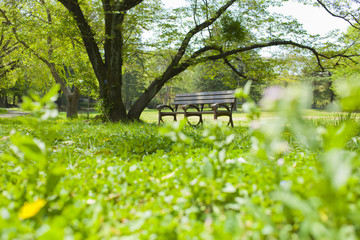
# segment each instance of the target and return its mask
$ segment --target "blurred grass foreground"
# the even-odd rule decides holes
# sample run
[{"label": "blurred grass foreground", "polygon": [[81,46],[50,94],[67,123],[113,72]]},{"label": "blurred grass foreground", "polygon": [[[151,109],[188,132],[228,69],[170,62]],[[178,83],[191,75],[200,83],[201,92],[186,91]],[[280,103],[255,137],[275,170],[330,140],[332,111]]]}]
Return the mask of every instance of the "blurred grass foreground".
[{"label": "blurred grass foreground", "polygon": [[218,122],[207,119],[205,125],[195,128],[187,125],[185,119],[157,126],[157,111],[146,110],[140,118],[145,122],[132,124],[106,123],[82,116],[78,119],[69,120],[58,114],[52,102],[57,89],[37,101],[25,98],[23,107],[34,115],[11,119],[0,117],[0,150],[1,154],[0,203],[0,239],[7,239],[287,239],[360,239],[360,200],[359,121],[356,115],[340,112],[358,110],[358,86],[346,81],[340,88],[348,93],[339,94],[338,106],[340,113],[308,110],[311,99],[307,87],[271,88],[264,96],[260,107],[252,102],[246,89],[237,93],[246,99],[245,111],[234,114],[236,124],[234,128],[227,127]]}]

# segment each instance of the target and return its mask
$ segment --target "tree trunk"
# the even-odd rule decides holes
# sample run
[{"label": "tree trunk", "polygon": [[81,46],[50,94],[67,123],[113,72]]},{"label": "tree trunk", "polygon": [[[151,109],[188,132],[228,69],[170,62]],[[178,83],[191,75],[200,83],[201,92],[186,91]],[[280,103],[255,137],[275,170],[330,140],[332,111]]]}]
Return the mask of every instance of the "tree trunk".
[{"label": "tree trunk", "polygon": [[49,68],[53,77],[55,80],[55,82],[59,84],[62,92],[63,92],[67,101],[66,104],[67,117],[76,118],[77,118],[78,104],[79,97],[80,93],[79,94],[79,90],[76,86],[74,92],[72,93],[70,89],[63,80],[58,72],[54,63],[45,62]]},{"label": "tree trunk", "polygon": [[[107,109],[105,109],[108,113],[108,117],[110,121],[115,122],[122,121],[126,122],[128,120],[125,106],[123,103],[121,91],[122,90],[120,81],[117,79],[113,79],[113,81],[109,81],[109,86],[107,90],[107,96],[108,102]],[[113,83],[111,86],[111,82]]]},{"label": "tree trunk", "polygon": [[8,101],[8,97],[6,92],[5,94],[5,100],[4,98],[5,102],[5,107],[8,108],[10,107]]},{"label": "tree trunk", "polygon": [[22,96],[21,95],[17,95],[18,100],[18,104],[22,103],[23,99],[22,101]]},{"label": "tree trunk", "polygon": [[105,33],[106,37],[104,46],[105,50],[105,54],[106,84],[107,89],[106,93],[106,97],[108,101],[106,112],[108,113],[108,118],[113,122],[123,121],[127,121],[127,115],[125,106],[123,102],[122,95],[122,82],[123,78],[122,74],[123,62],[123,31],[122,26],[124,19],[124,13],[115,14],[111,13],[116,10],[116,5],[110,5],[104,5],[105,15]]},{"label": "tree trunk", "polygon": [[4,107],[5,106],[4,101],[4,96],[2,92],[0,92],[0,107]]},{"label": "tree trunk", "polygon": [[145,108],[155,96],[162,88],[168,80],[177,75],[185,70],[186,70],[189,65],[185,64],[180,65],[182,66],[175,67],[174,65],[170,65],[167,69],[162,76],[154,80],[150,85],[141,95],[135,102],[128,112],[128,118],[133,120],[137,120],[139,119],[142,112]]},{"label": "tree trunk", "polygon": [[332,87],[333,83],[334,82],[330,81],[328,87],[328,88],[330,92],[330,102],[333,103],[335,101],[336,97],[336,95]]},{"label": "tree trunk", "polygon": [[135,102],[128,112],[128,116],[130,119],[137,120],[139,119],[142,112],[148,104],[153,98],[160,90],[165,83],[163,83],[159,80],[155,80],[155,81],[150,84],[150,85],[141,95]]},{"label": "tree trunk", "polygon": [[77,112],[78,110],[78,106],[80,93],[78,88],[76,87],[75,86],[74,92],[69,95],[70,96],[66,96],[67,102],[66,110],[67,116],[67,118],[77,118],[78,116]]}]

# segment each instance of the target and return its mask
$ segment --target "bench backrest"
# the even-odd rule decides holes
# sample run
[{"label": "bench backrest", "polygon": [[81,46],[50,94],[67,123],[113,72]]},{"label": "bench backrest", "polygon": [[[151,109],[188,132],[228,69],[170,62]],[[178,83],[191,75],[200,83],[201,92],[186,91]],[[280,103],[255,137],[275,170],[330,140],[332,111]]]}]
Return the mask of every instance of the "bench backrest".
[{"label": "bench backrest", "polygon": [[225,103],[231,105],[232,109],[235,103],[236,103],[235,92],[234,90],[228,90],[226,91],[204,92],[191,93],[177,94],[175,97],[173,104],[175,105],[179,105],[192,104],[201,105],[219,103]]}]

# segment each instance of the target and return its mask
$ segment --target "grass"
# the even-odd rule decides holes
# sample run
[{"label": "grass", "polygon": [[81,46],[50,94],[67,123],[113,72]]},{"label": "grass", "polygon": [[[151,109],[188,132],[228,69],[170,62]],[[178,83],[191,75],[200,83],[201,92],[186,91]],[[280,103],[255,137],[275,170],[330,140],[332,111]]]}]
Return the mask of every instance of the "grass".
[{"label": "grass", "polygon": [[[328,120],[331,119],[335,119],[347,116],[348,113],[342,112],[331,112],[324,110],[312,109],[308,109],[304,111],[304,116],[307,118],[324,118]],[[155,109],[145,109],[142,113],[140,117],[141,120],[148,123],[158,123],[158,111]],[[233,117],[235,125],[245,124],[249,122],[246,113],[242,112],[241,109],[233,113]],[[275,114],[271,112],[261,112],[261,118],[265,119],[270,118],[274,118]],[[77,113],[80,119],[88,119],[88,114],[86,110],[81,110]],[[205,114],[203,117],[205,122],[214,122],[212,114]],[[99,114],[95,111],[89,111],[89,119],[92,119]],[[60,118],[66,119],[66,112],[62,111],[58,113]],[[163,117],[164,121],[168,123],[173,121],[173,117]],[[228,119],[227,117],[220,117],[219,121],[227,123]],[[195,117],[190,119],[191,122],[195,123],[199,120]],[[4,114],[8,111],[4,109],[0,109],[0,114]],[[179,121],[183,119],[183,115],[181,113],[177,118]],[[18,111],[22,111],[22,109],[14,108],[10,110]],[[354,114],[351,116],[355,117],[358,115]]]},{"label": "grass", "polygon": [[[288,144],[285,152],[272,153],[277,139],[266,131],[272,128],[248,130],[245,113],[234,113],[235,128],[208,124],[195,128],[181,124],[157,126],[157,110],[145,110],[140,118],[145,122],[128,124],[115,123],[103,123],[86,119],[87,115],[81,113],[79,119],[67,120],[63,112],[57,119],[40,122],[29,116],[12,119],[0,119],[0,152],[2,156],[0,171],[0,239],[62,239],[66,238],[79,239],[347,239],[360,237],[360,182],[359,146],[351,140],[359,133],[334,126],[332,118],[338,115],[312,110],[306,113],[319,126],[329,127],[323,144],[338,141],[335,149],[329,150],[325,147],[319,152],[303,145],[297,135],[305,131],[293,132],[290,128],[281,134],[281,144]],[[273,118],[275,113],[262,113],[263,119]],[[324,161],[325,154],[329,154],[328,161]],[[345,148],[342,142],[352,145]],[[347,156],[354,156],[353,160],[349,161]],[[310,140],[316,133],[310,132]],[[213,121],[209,115],[208,123]],[[355,130],[360,124],[356,122]],[[90,118],[97,114],[91,113]]]},{"label": "grass", "polygon": [[1,109],[0,107],[0,114],[5,114],[9,112],[5,109]]},{"label": "grass", "polygon": [[[304,117],[309,118],[323,118],[326,120],[333,119],[337,119],[342,116],[343,118],[349,113],[343,112],[331,112],[324,110],[312,109],[308,109],[304,111]],[[147,109],[142,112],[140,119],[148,123],[158,123],[158,111],[153,109]],[[249,121],[246,114],[240,110],[233,113],[234,125],[248,124]],[[263,119],[273,118],[275,115],[275,113],[269,112],[262,112],[260,118]],[[205,122],[213,122],[213,115],[209,114],[205,114],[203,117]],[[164,117],[164,122],[168,123],[173,121],[173,117]],[[220,117],[219,120],[224,123],[228,122],[228,117]],[[183,119],[183,115],[181,114],[177,117],[179,121]],[[193,117],[192,122],[196,123],[199,118]]]}]

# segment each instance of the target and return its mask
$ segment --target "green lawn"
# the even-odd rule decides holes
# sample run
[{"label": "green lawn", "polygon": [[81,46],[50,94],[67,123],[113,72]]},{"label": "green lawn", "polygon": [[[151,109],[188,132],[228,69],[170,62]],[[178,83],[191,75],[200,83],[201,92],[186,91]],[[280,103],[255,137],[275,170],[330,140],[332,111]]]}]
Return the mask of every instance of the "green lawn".
[{"label": "green lawn", "polygon": [[[324,118],[328,120],[334,119],[335,120],[339,118],[340,116],[344,117],[349,113],[341,112],[331,112],[324,110],[309,109],[304,111],[304,116],[307,118],[313,118],[320,119]],[[158,110],[154,109],[145,109],[141,115],[140,119],[145,122],[150,123],[156,123],[157,125],[158,119]],[[233,113],[234,124],[237,125],[250,122],[249,121],[245,112],[238,111]],[[275,114],[271,112],[261,112],[261,118],[265,119],[269,118],[273,118]],[[203,117],[205,122],[214,122],[213,115],[209,114],[205,114]],[[87,119],[88,114],[86,110],[82,110],[77,113],[81,119]],[[89,118],[92,119],[99,114],[95,111],[89,111]],[[164,117],[164,121],[168,123],[173,121],[173,117]],[[228,122],[228,117],[220,117],[219,121],[226,123]],[[66,118],[66,112],[62,112],[58,113],[60,118]],[[181,113],[177,118],[179,121],[184,118]],[[195,123],[198,119],[194,117],[189,120]],[[356,113],[352,115],[354,117],[358,115]]]},{"label": "green lawn", "polygon": [[[142,116],[143,123],[121,124],[104,123],[86,118],[86,114],[75,120],[67,120],[62,112],[57,119],[42,121],[29,116],[12,119],[0,119],[0,160],[0,239],[213,239],[360,239],[360,161],[359,120],[348,121],[344,118],[337,121],[332,121],[338,114],[312,110],[307,112],[307,116],[321,118],[303,122],[299,120],[281,129],[279,120],[274,121],[275,113],[262,113],[264,125],[253,125],[249,130],[245,113],[234,113],[234,118],[238,119],[234,128],[210,124],[195,128],[181,124],[157,126],[157,110],[145,110]],[[215,122],[209,119],[207,123]]]},{"label": "green lawn", "polygon": [[[324,110],[308,109],[304,111],[304,115],[306,118],[310,118],[330,120],[332,119],[335,120],[339,118],[340,116],[344,117],[349,113],[341,112],[331,112]],[[143,111],[143,112],[140,118],[142,120],[149,123],[158,123],[158,111],[153,109],[147,109]],[[238,111],[233,113],[234,124],[236,125],[245,124],[249,122],[248,117],[247,119],[247,114],[241,111]],[[260,116],[262,119],[273,118],[276,113],[268,112],[262,112]],[[209,114],[205,114],[203,117],[205,122],[214,122],[213,115]],[[228,122],[228,117],[219,117],[219,121],[226,123]],[[173,122],[173,117],[164,117],[164,122]],[[198,121],[198,118],[192,117],[191,121],[195,123]],[[179,120],[183,119],[183,115],[181,114],[176,118]],[[353,114],[354,117],[358,114]]]},{"label": "green lawn", "polygon": [[9,112],[5,109],[0,108],[0,114],[5,114]]}]

